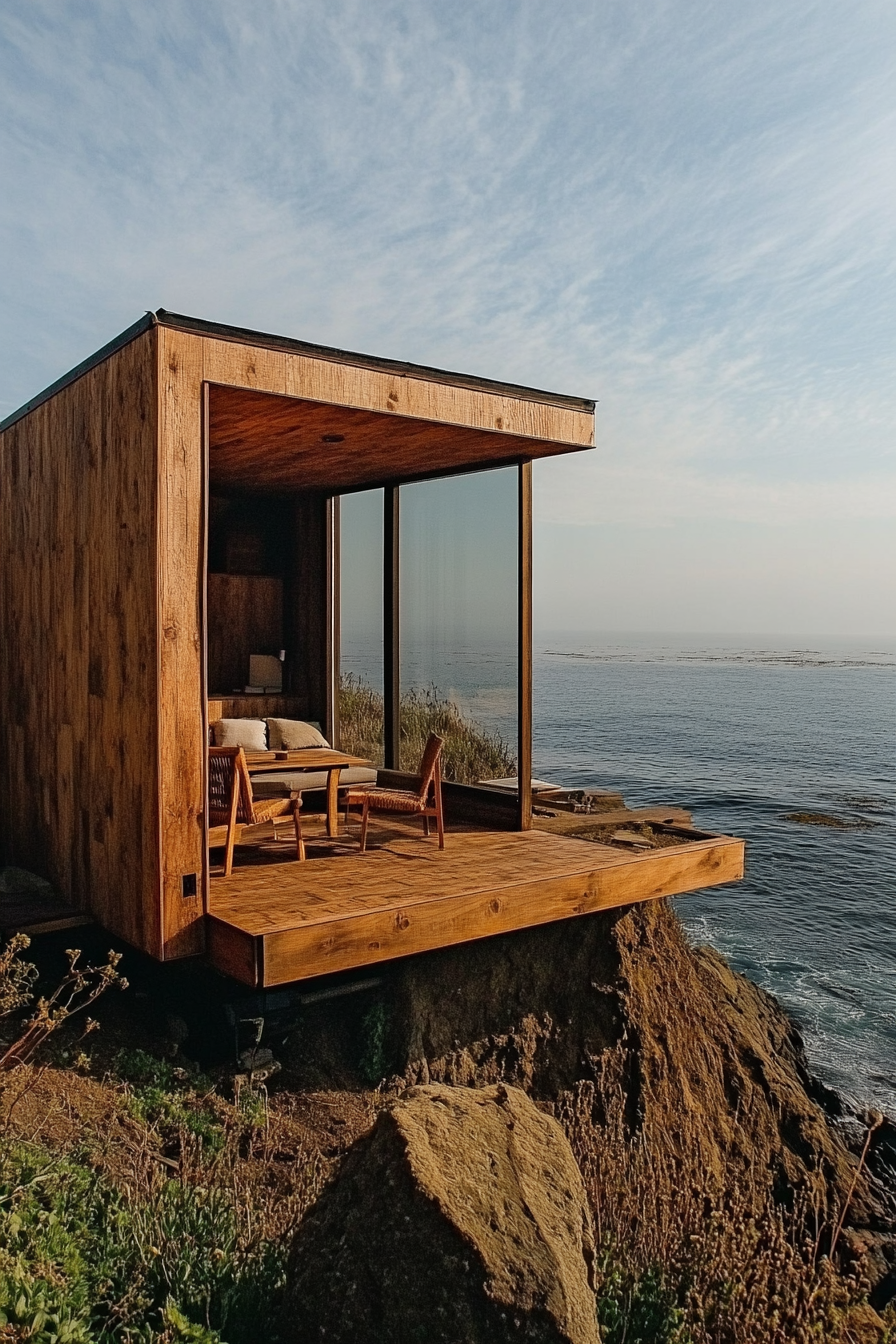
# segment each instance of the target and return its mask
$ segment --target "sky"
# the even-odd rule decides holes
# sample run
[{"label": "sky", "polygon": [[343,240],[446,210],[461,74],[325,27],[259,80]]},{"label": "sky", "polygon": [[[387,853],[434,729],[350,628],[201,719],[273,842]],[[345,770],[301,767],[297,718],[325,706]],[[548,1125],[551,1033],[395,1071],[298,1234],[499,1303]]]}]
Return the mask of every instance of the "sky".
[{"label": "sky", "polygon": [[0,415],[6,414],[150,309],[161,307],[290,336],[597,398],[597,451],[535,465],[536,623],[550,628],[893,636],[896,631],[896,10],[890,0],[756,0],[742,7],[711,0],[399,0],[221,0],[202,6],[181,0],[4,0],[0,10]]}]

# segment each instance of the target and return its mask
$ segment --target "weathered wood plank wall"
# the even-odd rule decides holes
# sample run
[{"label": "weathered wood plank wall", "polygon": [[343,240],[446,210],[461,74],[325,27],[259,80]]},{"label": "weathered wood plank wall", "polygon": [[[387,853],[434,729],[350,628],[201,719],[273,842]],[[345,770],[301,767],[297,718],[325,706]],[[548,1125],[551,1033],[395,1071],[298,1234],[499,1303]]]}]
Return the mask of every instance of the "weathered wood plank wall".
[{"label": "weathered wood plank wall", "polygon": [[[162,954],[166,959],[203,951],[203,893],[208,887],[208,854],[204,843],[205,775],[207,728],[205,720],[205,660],[203,619],[205,568],[205,456],[203,438],[203,342],[163,328],[158,330],[159,402],[158,485],[159,489],[158,580],[160,647],[158,713],[162,874]],[[184,899],[184,877],[196,874],[197,896]]]},{"label": "weathered wood plank wall", "polygon": [[93,914],[107,928],[140,947],[155,951],[159,945],[156,711],[156,430],[157,426],[156,333],[150,330],[119,350],[0,435],[0,533],[2,548],[0,587],[0,842],[5,860],[47,876],[70,903]]},{"label": "weathered wood plank wall", "polygon": [[276,654],[284,644],[284,582],[279,576],[211,573],[208,577],[208,636],[208,685],[211,694],[222,693],[230,697],[249,682],[250,655],[254,653]]}]

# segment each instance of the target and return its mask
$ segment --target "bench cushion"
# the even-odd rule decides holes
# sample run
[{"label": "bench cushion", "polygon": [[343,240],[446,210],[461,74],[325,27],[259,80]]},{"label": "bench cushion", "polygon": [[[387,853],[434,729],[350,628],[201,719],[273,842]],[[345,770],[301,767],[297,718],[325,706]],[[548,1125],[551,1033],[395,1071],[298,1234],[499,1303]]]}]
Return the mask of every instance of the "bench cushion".
[{"label": "bench cushion", "polygon": [[241,746],[248,751],[264,751],[268,750],[265,722],[260,719],[236,718],[221,718],[210,724],[214,745],[220,747],[232,747]]},{"label": "bench cushion", "polygon": [[327,748],[329,744],[314,723],[304,721],[284,718],[271,717],[266,719],[270,750],[292,750],[318,747]]}]

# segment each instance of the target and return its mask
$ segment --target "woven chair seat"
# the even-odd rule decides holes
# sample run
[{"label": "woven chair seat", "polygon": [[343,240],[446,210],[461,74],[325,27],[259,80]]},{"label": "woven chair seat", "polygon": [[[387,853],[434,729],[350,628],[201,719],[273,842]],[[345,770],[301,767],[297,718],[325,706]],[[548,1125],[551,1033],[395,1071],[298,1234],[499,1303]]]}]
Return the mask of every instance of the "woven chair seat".
[{"label": "woven chair seat", "polygon": [[[253,819],[247,824],[259,824],[293,811],[294,803],[290,798],[284,797],[275,799],[253,800]],[[229,820],[229,809],[209,808],[209,825],[226,825]],[[243,820],[242,824],[248,823]]]},{"label": "woven chair seat", "polygon": [[254,799],[253,804],[254,816],[258,824],[293,811],[295,804],[289,797],[280,799]]},{"label": "woven chair seat", "polygon": [[444,825],[442,801],[440,759],[444,741],[438,734],[430,734],[424,749],[420,770],[419,785],[416,791],[385,787],[347,788],[344,796],[347,824],[351,806],[362,808],[360,839],[360,847],[362,854],[366,847],[369,812],[389,812],[422,817],[424,834],[428,836],[430,817],[436,820],[440,850],[444,848]]},{"label": "woven chair seat", "polygon": [[351,789],[347,792],[346,801],[349,805],[362,805],[368,798],[370,810],[377,810],[413,813],[422,813],[426,803],[418,794],[413,792],[382,787],[383,788]]},{"label": "woven chair seat", "polygon": [[306,858],[300,820],[301,795],[299,790],[293,790],[282,784],[277,788],[277,796],[255,800],[243,747],[209,747],[208,804],[207,811],[210,828],[224,826],[226,830],[224,873],[231,876],[234,844],[242,827],[263,824],[289,813],[293,816],[297,859]]}]

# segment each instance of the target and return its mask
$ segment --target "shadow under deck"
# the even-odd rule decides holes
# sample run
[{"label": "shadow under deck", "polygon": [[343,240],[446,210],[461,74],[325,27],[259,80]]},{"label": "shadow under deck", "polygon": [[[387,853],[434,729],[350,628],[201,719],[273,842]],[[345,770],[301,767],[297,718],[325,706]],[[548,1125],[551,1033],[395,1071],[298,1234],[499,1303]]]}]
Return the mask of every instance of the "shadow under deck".
[{"label": "shadow under deck", "polygon": [[398,837],[364,854],[347,849],[333,857],[250,864],[210,881],[208,955],[215,967],[244,983],[257,987],[275,986],[576,916],[650,900],[736,880],[743,875],[744,841],[726,836],[713,836],[649,852],[629,853],[613,847],[534,830],[526,832],[451,831],[441,852],[435,839]]}]

